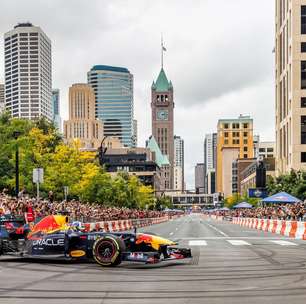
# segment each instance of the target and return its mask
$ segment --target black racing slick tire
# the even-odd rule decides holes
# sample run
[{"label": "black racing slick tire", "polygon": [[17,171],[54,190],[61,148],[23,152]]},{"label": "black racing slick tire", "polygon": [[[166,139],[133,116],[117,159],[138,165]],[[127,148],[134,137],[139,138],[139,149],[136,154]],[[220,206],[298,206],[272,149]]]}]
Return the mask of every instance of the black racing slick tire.
[{"label": "black racing slick tire", "polygon": [[125,245],[123,240],[115,236],[111,235],[107,235],[96,240],[93,246],[93,256],[95,261],[100,265],[105,267],[109,267],[116,266],[120,264],[122,260],[122,254],[125,250]]}]

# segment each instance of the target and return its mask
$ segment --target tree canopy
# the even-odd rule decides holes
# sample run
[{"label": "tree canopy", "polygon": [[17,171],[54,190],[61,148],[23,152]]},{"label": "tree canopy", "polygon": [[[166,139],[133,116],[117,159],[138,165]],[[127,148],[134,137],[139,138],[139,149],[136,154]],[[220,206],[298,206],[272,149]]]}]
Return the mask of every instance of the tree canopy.
[{"label": "tree canopy", "polygon": [[[32,181],[32,175],[33,169],[39,167],[44,169],[44,182],[41,186],[42,195],[47,196],[48,191],[53,191],[56,199],[63,199],[64,195],[64,186],[68,186],[69,190],[69,196],[83,201],[94,202],[112,206],[128,207],[133,208],[153,208],[155,205],[155,201],[152,187],[142,185],[137,177],[122,173],[112,176],[101,168],[96,158],[96,153],[80,151],[77,143],[73,146],[66,145],[58,131],[53,125],[44,119],[33,121],[11,118],[7,113],[0,115],[0,189],[7,188],[12,194],[15,186],[15,154],[17,144],[19,148],[20,170],[20,187],[25,188],[27,193],[35,195],[35,186]],[[14,135],[16,131],[19,135],[17,139]]]}]

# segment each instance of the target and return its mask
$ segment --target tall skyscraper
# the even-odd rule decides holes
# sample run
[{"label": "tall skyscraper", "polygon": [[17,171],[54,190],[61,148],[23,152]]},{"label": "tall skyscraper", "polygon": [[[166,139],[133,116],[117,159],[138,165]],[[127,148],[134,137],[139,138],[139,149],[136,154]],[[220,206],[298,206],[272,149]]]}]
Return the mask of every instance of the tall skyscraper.
[{"label": "tall skyscraper", "polygon": [[98,148],[100,145],[103,138],[103,122],[95,118],[95,98],[94,91],[90,85],[86,84],[73,84],[69,89],[69,120],[64,122],[64,135],[67,142],[71,142],[76,139],[80,139],[81,148]]},{"label": "tall skyscraper", "polygon": [[174,111],[173,88],[171,81],[168,81],[163,66],[155,83],[154,80],[151,89],[151,99],[152,121],[152,133],[157,142],[162,153],[167,156],[170,162],[169,172],[165,172],[166,176],[166,189],[173,189],[173,180],[174,150]]},{"label": "tall skyscraper", "polygon": [[6,108],[11,114],[14,117],[29,119],[36,119],[40,117],[45,117],[52,122],[52,90],[51,67],[51,41],[43,31],[38,27],[34,26],[30,23],[20,23],[4,35],[5,69],[5,104]]},{"label": "tall skyscraper", "polygon": [[253,158],[254,154],[253,133],[253,120],[248,116],[239,115],[238,119],[222,119],[218,121],[217,144],[217,192],[224,193],[225,197],[232,194],[232,162],[238,158]]},{"label": "tall skyscraper", "polygon": [[215,173],[216,169],[217,149],[217,133],[209,133],[211,134],[206,134],[204,142],[204,161],[205,169],[204,167],[205,183],[204,192],[208,194],[216,193],[215,192],[215,182],[216,184],[215,178],[216,174]]},{"label": "tall skyscraper", "polygon": [[184,189],[184,140],[179,136],[174,136],[174,188],[172,189],[183,191]]},{"label": "tall skyscraper", "polygon": [[205,167],[204,163],[198,163],[195,167],[195,187],[196,193],[204,193],[204,171]]},{"label": "tall skyscraper", "polygon": [[88,73],[88,83],[93,87],[95,94],[95,112],[96,118],[100,119],[104,124],[104,136],[118,137],[126,147],[131,147],[134,145],[133,136],[133,120],[134,116],[133,93],[133,75],[126,68],[101,65],[95,65]]},{"label": "tall skyscraper", "polygon": [[306,62],[305,58],[306,48],[306,1],[302,0],[281,1],[276,0],[276,17],[275,22],[276,26],[275,35],[275,73],[276,95],[276,168],[277,174],[289,173],[292,169],[306,171]]},{"label": "tall skyscraper", "polygon": [[5,103],[4,92],[4,84],[0,84],[0,114],[4,111],[5,107]]},{"label": "tall skyscraper", "polygon": [[61,131],[62,128],[61,125],[60,108],[60,94],[59,89],[53,89],[52,92],[52,103],[53,117],[53,121],[58,130]]}]

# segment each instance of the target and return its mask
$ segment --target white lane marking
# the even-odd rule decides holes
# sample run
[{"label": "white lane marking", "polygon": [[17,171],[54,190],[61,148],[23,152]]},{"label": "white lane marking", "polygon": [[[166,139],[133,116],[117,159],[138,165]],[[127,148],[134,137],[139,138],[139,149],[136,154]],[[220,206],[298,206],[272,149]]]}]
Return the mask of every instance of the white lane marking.
[{"label": "white lane marking", "polygon": [[206,225],[218,232],[220,234],[224,236],[225,237],[229,237],[227,234],[222,231],[211,224],[210,224],[206,222],[205,225]]},{"label": "white lane marking", "polygon": [[251,244],[245,241],[241,240],[228,240],[226,241],[235,246],[240,246],[251,245]]},{"label": "white lane marking", "polygon": [[169,235],[173,235],[175,233],[171,232],[170,231]]},{"label": "white lane marking", "polygon": [[177,232],[178,228],[177,226],[175,230],[176,230]]},{"label": "white lane marking", "polygon": [[274,240],[270,241],[272,242],[279,245],[284,246],[298,246],[298,244],[292,242],[281,240]]},{"label": "white lane marking", "polygon": [[206,246],[207,244],[208,243],[204,240],[190,240],[189,242],[189,246]]}]

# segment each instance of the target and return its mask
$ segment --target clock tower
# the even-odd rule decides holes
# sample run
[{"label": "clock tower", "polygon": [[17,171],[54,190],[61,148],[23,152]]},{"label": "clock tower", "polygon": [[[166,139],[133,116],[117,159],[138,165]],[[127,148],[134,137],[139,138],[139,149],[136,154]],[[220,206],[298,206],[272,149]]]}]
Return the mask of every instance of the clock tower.
[{"label": "clock tower", "polygon": [[154,80],[151,89],[151,98],[152,120],[152,134],[156,140],[161,151],[163,155],[167,155],[170,164],[167,168],[163,168],[164,172],[164,189],[173,189],[173,177],[174,173],[173,169],[174,161],[174,112],[173,89],[172,83],[167,78],[163,66],[155,83]]}]

